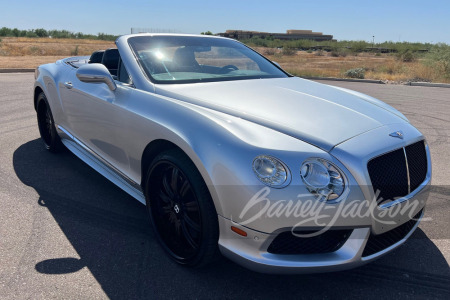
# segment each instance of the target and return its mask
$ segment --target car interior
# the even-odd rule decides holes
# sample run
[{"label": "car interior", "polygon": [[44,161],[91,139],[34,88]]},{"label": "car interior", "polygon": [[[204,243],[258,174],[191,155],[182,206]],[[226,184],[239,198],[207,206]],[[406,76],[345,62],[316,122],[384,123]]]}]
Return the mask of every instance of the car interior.
[{"label": "car interior", "polygon": [[[159,59],[156,58],[154,53],[149,53],[144,61],[144,64],[148,64],[153,73],[166,73],[168,70],[178,72],[198,72],[218,74],[223,73],[223,68],[214,66],[202,65],[196,60],[195,54],[193,49],[189,47],[180,47],[175,51],[171,62],[163,62]],[[98,50],[92,53],[88,62],[89,64],[96,63],[101,63],[107,68],[114,79],[127,84],[132,84],[131,79],[124,65],[121,60],[119,52],[117,48],[112,48],[104,50]]]},{"label": "car interior", "polygon": [[123,63],[122,63],[118,49],[114,48],[111,48],[106,50],[100,50],[93,52],[89,60],[88,64],[96,63],[100,63],[104,65],[109,71],[114,79],[127,84],[131,84],[131,79]]}]

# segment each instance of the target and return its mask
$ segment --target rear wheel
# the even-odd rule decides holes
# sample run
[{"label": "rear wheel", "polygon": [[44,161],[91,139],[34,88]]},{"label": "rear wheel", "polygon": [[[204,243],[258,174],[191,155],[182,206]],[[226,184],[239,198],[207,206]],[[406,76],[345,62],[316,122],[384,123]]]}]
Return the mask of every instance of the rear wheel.
[{"label": "rear wheel", "polygon": [[218,225],[217,214],[207,187],[195,166],[185,154],[177,150],[171,150],[157,156],[153,161],[148,170],[145,187],[145,191],[148,209],[152,223],[159,241],[172,259],[181,264],[194,267],[202,266],[218,258]]},{"label": "rear wheel", "polygon": [[37,118],[39,131],[44,145],[47,150],[54,153],[59,152],[63,149],[63,145],[56,131],[52,114],[45,95],[42,91],[38,96],[37,103]]}]

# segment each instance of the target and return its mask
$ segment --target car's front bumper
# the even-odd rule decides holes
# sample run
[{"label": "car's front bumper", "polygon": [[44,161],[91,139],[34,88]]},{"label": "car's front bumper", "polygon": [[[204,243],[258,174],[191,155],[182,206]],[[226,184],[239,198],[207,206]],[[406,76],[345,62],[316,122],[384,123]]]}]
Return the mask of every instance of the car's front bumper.
[{"label": "car's front bumper", "polygon": [[404,238],[381,251],[367,257],[363,257],[362,255],[370,234],[370,228],[360,228],[354,229],[351,235],[342,247],[333,253],[295,255],[273,254],[266,252],[267,248],[274,236],[255,231],[245,228],[248,236],[244,237],[237,235],[229,229],[232,226],[239,226],[226,218],[219,217],[221,230],[227,234],[222,234],[219,243],[219,248],[222,254],[238,264],[255,271],[265,273],[291,274],[310,273],[328,272],[337,271],[348,269],[363,265],[393,250],[405,242],[412,234],[419,225],[420,220],[423,216],[423,211],[419,220]]},{"label": "car's front bumper", "polygon": [[[267,251],[269,246],[276,237],[282,231],[278,230],[270,234],[257,231],[240,225],[228,219],[219,216],[220,235],[219,244],[219,248],[223,255],[235,262],[247,268],[258,272],[267,273],[294,274],[338,271],[353,268],[367,263],[393,250],[405,242],[412,234],[418,226],[424,214],[424,209],[425,201],[421,201],[424,205],[416,208],[417,219],[404,235],[403,237],[377,252],[366,256],[364,252],[369,239],[373,233],[370,226],[355,228],[350,228],[353,230],[350,236],[339,249],[331,253],[311,254],[274,254]],[[428,180],[422,185],[421,189],[414,193],[414,197],[408,200],[428,197],[429,187],[430,181]],[[244,230],[247,234],[246,238],[237,234],[231,230],[231,225]],[[398,205],[407,205],[407,200]]]}]

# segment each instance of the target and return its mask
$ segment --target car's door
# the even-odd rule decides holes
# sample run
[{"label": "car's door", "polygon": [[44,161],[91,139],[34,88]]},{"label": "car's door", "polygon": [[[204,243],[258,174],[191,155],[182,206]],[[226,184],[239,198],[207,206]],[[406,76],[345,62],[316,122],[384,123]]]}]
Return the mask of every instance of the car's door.
[{"label": "car's door", "polygon": [[117,145],[124,144],[116,142],[124,135],[120,133],[123,129],[125,106],[134,91],[134,87],[128,82],[122,82],[116,79],[117,89],[112,92],[105,83],[89,83],[81,82],[76,76],[75,71],[68,82],[66,82],[66,91],[62,101],[68,124],[66,129],[92,151],[101,157],[120,171],[125,174],[129,174],[129,164],[128,157],[125,150]]}]

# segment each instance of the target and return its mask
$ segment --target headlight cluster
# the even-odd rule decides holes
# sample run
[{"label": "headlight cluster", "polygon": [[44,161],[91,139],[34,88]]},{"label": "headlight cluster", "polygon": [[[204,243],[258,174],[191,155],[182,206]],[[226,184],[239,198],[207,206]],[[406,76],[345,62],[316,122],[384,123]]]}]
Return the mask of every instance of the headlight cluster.
[{"label": "headlight cluster", "polygon": [[319,200],[331,201],[335,200],[341,196],[345,189],[345,183],[344,176],[338,168],[326,160],[318,158],[306,160],[301,166],[300,173],[302,179],[307,188],[312,194],[316,195]]},{"label": "headlight cluster", "polygon": [[253,164],[253,170],[259,180],[265,184],[269,186],[278,188],[283,187],[289,183],[290,175],[288,168],[279,160],[273,157],[264,155],[260,155],[254,159]]},{"label": "headlight cluster", "polygon": [[[344,193],[346,186],[345,178],[343,172],[336,166],[327,160],[320,158],[310,158],[303,162],[300,168],[300,175],[302,180],[309,192],[313,194],[318,200],[329,201],[331,202],[338,199]],[[267,155],[260,155],[253,160],[253,170],[259,180],[269,186],[276,188],[282,188],[290,183],[291,176],[290,171],[284,163],[278,159]]]}]

